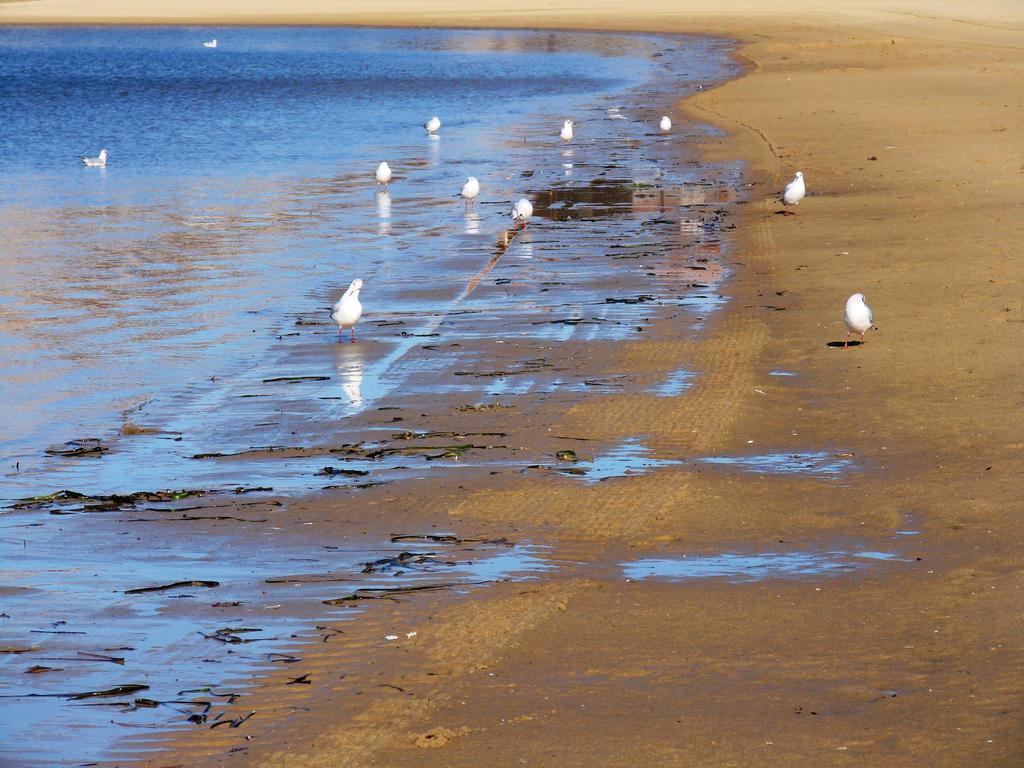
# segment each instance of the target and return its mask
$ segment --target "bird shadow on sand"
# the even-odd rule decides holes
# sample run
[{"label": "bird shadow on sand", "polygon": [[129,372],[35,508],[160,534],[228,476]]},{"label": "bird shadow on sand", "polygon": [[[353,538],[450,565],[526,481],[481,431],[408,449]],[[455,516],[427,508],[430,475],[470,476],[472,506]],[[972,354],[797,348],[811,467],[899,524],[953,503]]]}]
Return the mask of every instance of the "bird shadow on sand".
[{"label": "bird shadow on sand", "polygon": [[[844,341],[829,341],[826,346],[830,348],[843,348],[847,345]],[[848,344],[850,348],[862,346],[865,343],[858,340],[851,340]]]}]

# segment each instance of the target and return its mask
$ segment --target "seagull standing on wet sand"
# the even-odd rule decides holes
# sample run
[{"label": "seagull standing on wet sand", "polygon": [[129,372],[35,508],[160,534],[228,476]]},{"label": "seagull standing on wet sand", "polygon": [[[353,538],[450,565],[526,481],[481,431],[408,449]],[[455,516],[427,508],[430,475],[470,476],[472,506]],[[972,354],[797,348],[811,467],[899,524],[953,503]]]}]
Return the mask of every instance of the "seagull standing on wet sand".
[{"label": "seagull standing on wet sand", "polygon": [[480,184],[476,177],[469,176],[462,188],[460,194],[468,206],[472,206],[480,191]]},{"label": "seagull standing on wet sand", "polygon": [[376,181],[378,186],[383,185],[386,191],[388,185],[392,178],[392,172],[387,162],[381,162],[378,166],[375,175]]},{"label": "seagull standing on wet sand", "polygon": [[81,159],[84,164],[88,167],[105,167],[107,159],[108,153],[107,149],[102,149],[97,157],[90,157],[82,156]]},{"label": "seagull standing on wet sand", "polygon": [[659,125],[660,129],[664,132],[670,131],[672,127],[672,122],[669,116],[663,116],[660,121]]},{"label": "seagull standing on wet sand", "polygon": [[574,137],[574,124],[572,120],[566,119],[560,131],[560,137],[563,142],[571,142]]},{"label": "seagull standing on wet sand", "polygon": [[797,205],[805,196],[806,190],[802,172],[797,171],[794,178],[785,188],[783,192],[782,199],[783,203],[787,205]]},{"label": "seagull standing on wet sand", "polygon": [[428,134],[433,134],[437,132],[441,126],[441,122],[438,116],[435,115],[422,125]]},{"label": "seagull standing on wet sand", "polygon": [[339,337],[342,337],[345,328],[351,328],[350,342],[355,343],[355,326],[362,314],[362,306],[359,300],[359,293],[363,284],[362,278],[353,280],[344,295],[332,306],[331,317],[339,328]]},{"label": "seagull standing on wet sand", "polygon": [[860,342],[864,344],[864,336],[866,332],[874,327],[873,314],[870,308],[866,303],[864,295],[860,293],[855,293],[847,299],[844,315],[844,323],[847,329],[847,333],[844,342],[843,349],[848,348],[850,333],[860,333]]},{"label": "seagull standing on wet sand", "polygon": [[511,211],[511,215],[513,222],[513,232],[516,231],[520,222],[525,230],[528,220],[532,217],[533,211],[533,207],[530,201],[525,198],[521,198],[514,206]]}]

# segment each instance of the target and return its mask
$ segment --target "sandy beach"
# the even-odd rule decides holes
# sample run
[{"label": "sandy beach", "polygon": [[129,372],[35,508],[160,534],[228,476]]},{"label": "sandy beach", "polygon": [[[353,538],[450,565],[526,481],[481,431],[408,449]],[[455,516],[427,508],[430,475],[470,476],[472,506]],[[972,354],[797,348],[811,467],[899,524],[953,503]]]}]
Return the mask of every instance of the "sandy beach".
[{"label": "sandy beach", "polygon": [[[468,536],[512,536],[548,545],[559,569],[534,581],[498,584],[462,596],[430,591],[374,606],[334,639],[304,645],[301,662],[268,671],[238,708],[259,713],[242,727],[169,734],[148,765],[360,766],[621,765],[641,759],[683,766],[1010,766],[1024,763],[1024,656],[1019,479],[1024,468],[1022,426],[1024,167],[1024,13],[1015,2],[902,2],[875,8],[850,1],[824,4],[723,2],[676,3],[641,0],[625,16],[620,3],[571,1],[505,9],[499,3],[446,0],[429,4],[383,0],[372,13],[346,10],[324,0],[300,0],[288,9],[237,0],[206,3],[39,1],[0,4],[0,24],[70,23],[329,24],[571,28],[707,34],[733,39],[744,75],[678,104],[676,110],[724,131],[698,149],[709,160],[743,159],[748,202],[735,208],[727,306],[712,317],[700,342],[678,340],[670,320],[654,324],[644,335],[559,361],[577,371],[612,370],[641,377],[685,366],[699,374],[685,395],[664,399],[631,387],[571,406],[489,412],[457,409],[435,414],[438,429],[482,432],[496,424],[525,444],[548,445],[551,434],[611,443],[642,434],[656,456],[755,456],[821,452],[856,468],[828,484],[808,473],[749,472],[720,466],[656,471],[582,487],[548,475],[479,473],[454,486],[437,479],[360,490],[360,505],[392,515],[410,530],[451,529]],[[717,553],[822,550],[889,552],[894,559],[824,580],[773,579],[745,582],[624,578],[622,563]],[[341,492],[286,500],[277,525],[316,520],[328,527],[352,497]],[[843,351],[842,303],[855,290],[866,294],[879,326],[862,346]],[[791,216],[779,215],[778,192],[797,169],[804,172],[810,193]],[[308,673],[313,685],[285,684]]]}]

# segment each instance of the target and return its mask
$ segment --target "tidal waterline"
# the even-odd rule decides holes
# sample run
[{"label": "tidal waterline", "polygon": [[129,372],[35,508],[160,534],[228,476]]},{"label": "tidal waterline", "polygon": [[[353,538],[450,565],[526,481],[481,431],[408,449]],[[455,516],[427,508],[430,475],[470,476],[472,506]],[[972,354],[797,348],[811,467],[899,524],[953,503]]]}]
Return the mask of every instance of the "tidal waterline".
[{"label": "tidal waterline", "polygon": [[[638,234],[655,244],[641,252],[652,263],[665,235],[696,240],[716,223],[693,215],[640,228],[653,190],[674,189],[671,208],[699,199],[678,190],[704,180],[706,169],[679,161],[679,143],[692,125],[662,137],[638,94],[657,107],[729,72],[722,44],[712,40],[573,33],[240,28],[222,36],[218,50],[201,48],[202,31],[183,29],[28,29],[0,32],[0,59],[10,75],[0,87],[15,117],[0,140],[0,210],[7,234],[0,246],[0,387],[7,403],[0,498],[8,500],[68,488],[93,493],[121,493],[155,488],[273,484],[278,489],[315,489],[305,465],[287,482],[252,469],[243,480],[188,462],[192,455],[282,443],[269,401],[310,422],[345,419],[389,395],[408,393],[456,362],[409,360],[407,353],[444,324],[445,335],[485,336],[533,314],[520,332],[553,340],[621,337],[635,330],[637,305],[606,303],[593,284],[596,266],[577,255]],[[507,207],[518,195],[542,193],[537,208],[553,225],[516,239],[502,260],[523,265],[526,279],[560,286],[511,301],[472,287],[497,259],[492,245],[507,225]],[[355,275],[366,279],[363,339],[372,342],[297,359],[295,337],[330,350],[326,308]],[[696,315],[714,309],[716,299],[686,288],[675,275],[663,281],[657,301],[689,302]],[[97,438],[109,452],[88,458],[47,455],[81,438]],[[500,397],[507,382],[462,377],[443,386]],[[467,175],[478,175],[485,189],[474,211],[453,197]],[[375,191],[371,171],[385,157],[397,173],[387,194]],[[579,120],[576,143],[562,147],[553,128],[567,114]],[[559,305],[580,316],[581,324],[544,325],[543,316]],[[107,169],[85,169],[75,156],[110,149]],[[419,125],[432,113],[444,116],[440,137],[428,137]],[[523,395],[544,383],[521,376],[511,389]],[[543,263],[544,253],[563,262],[557,270]]]},{"label": "tidal waterline", "polygon": [[[566,33],[241,29],[222,35],[216,52],[199,47],[207,32],[179,29],[27,29],[0,31],[0,58],[11,77],[1,85],[18,118],[2,137],[0,379],[10,415],[4,425],[3,500],[68,488],[96,495],[184,487],[220,491],[197,510],[191,498],[168,502],[75,501],[13,509],[3,518],[4,620],[13,652],[0,657],[0,688],[23,712],[3,733],[7,755],[51,766],[104,755],[125,736],[152,728],[210,726],[225,682],[243,678],[310,626],[324,589],[308,587],[298,601],[276,600],[262,583],[300,567],[356,575],[358,542],[341,538],[324,565],[322,528],[275,526],[280,506],[268,492],[233,493],[235,485],[297,492],[346,483],[347,473],[415,480],[425,457],[389,462],[300,451],[292,459],[259,447],[315,440],[317,426],[357,423],[369,410],[440,396],[528,403],[542,397],[582,397],[609,390],[532,360],[494,377],[486,343],[511,336],[545,345],[615,342],[642,331],[654,314],[677,316],[680,334],[695,330],[722,301],[719,205],[738,181],[736,167],[707,168],[684,146],[710,129],[680,122],[669,136],[655,130],[657,118],[677,97],[730,73],[724,44],[708,40]],[[325,310],[354,275],[366,279],[367,316],[356,345],[337,344]],[[465,581],[519,576],[545,566],[526,548],[502,553],[500,545],[460,572]],[[522,194],[534,198],[538,218],[526,232],[502,245],[509,203]],[[109,452],[79,458],[45,454],[44,449],[95,437]],[[471,472],[481,459],[439,450],[432,471]],[[75,754],[36,749],[39,733],[74,731]],[[149,688],[96,699],[97,707],[51,695],[115,689],[130,684]],[[453,197],[467,175],[479,176],[485,189],[474,210]],[[387,195],[373,189],[372,168],[386,157],[397,173]],[[106,170],[82,168],[75,155],[111,151]],[[559,143],[556,128],[567,114],[579,122],[573,145]],[[251,650],[195,665],[204,647]],[[440,138],[427,137],[419,124],[436,112],[444,122]],[[125,589],[180,582],[182,587],[128,596]],[[423,351],[442,336],[448,344],[440,356]],[[217,633],[253,624],[263,632]],[[213,709],[181,702],[214,698]],[[236,451],[236,458],[192,457]]]}]

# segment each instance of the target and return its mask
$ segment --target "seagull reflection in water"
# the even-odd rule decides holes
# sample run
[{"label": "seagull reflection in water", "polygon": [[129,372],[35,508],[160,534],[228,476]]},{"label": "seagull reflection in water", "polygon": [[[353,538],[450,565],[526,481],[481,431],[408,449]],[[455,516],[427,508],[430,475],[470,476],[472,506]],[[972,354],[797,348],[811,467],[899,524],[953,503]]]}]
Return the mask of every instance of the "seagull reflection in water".
[{"label": "seagull reflection in water", "polygon": [[332,347],[336,352],[336,368],[341,386],[342,392],[349,406],[355,408],[362,405],[362,387],[365,363],[363,346],[345,344]]},{"label": "seagull reflection in water", "polygon": [[475,235],[480,233],[481,215],[472,211],[467,211],[464,216],[464,232],[468,235]]},{"label": "seagull reflection in water", "polygon": [[385,191],[377,192],[377,214],[379,219],[378,228],[378,233],[382,235],[390,234],[391,224],[391,201],[390,194]]}]

